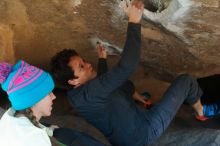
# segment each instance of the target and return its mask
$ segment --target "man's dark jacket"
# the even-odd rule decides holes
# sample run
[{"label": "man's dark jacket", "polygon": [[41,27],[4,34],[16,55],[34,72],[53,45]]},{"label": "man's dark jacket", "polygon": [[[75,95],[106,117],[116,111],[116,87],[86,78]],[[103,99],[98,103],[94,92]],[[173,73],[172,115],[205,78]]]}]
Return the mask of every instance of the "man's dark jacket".
[{"label": "man's dark jacket", "polygon": [[[134,102],[131,97],[134,90],[133,84],[129,83],[127,80],[134,71],[137,66],[139,62],[140,55],[141,33],[141,25],[139,24],[129,23],[128,25],[126,42],[124,48],[120,61],[110,70],[97,76],[95,79],[91,80],[84,85],[80,86],[79,88],[73,89],[68,92],[68,96],[71,104],[81,116],[94,126],[100,130],[108,139],[113,146],[143,146],[146,141],[147,130],[145,124],[147,124],[144,114],[144,109],[140,109]],[[122,87],[126,85],[126,88]]]}]

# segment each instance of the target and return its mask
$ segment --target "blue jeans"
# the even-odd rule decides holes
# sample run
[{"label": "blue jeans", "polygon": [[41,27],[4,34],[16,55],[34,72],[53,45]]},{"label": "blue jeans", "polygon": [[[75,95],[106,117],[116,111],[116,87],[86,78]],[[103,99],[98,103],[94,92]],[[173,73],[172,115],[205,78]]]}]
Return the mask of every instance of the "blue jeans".
[{"label": "blue jeans", "polygon": [[167,90],[163,96],[161,101],[148,111],[146,111],[146,118],[148,123],[146,124],[147,128],[147,136],[146,143],[147,145],[152,143],[156,141],[161,135],[172,121],[180,107],[183,103],[184,101],[191,105],[197,102],[200,97],[201,97],[202,93],[202,91],[199,86],[196,80],[190,76],[188,75],[181,75],[175,79]]}]

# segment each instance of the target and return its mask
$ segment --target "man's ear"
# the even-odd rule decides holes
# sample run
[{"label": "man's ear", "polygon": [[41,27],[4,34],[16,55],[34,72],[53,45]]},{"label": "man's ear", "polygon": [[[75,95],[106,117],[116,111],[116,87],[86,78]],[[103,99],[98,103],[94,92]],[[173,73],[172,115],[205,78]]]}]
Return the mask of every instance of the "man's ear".
[{"label": "man's ear", "polygon": [[75,88],[80,86],[80,83],[78,78],[74,79],[72,79],[68,80],[68,84],[74,86]]}]

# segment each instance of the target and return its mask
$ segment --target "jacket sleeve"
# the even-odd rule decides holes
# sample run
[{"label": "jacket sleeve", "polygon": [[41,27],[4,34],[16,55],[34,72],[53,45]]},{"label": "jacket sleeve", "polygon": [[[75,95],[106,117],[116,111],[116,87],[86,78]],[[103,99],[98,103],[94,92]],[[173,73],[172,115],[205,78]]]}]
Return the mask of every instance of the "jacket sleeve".
[{"label": "jacket sleeve", "polygon": [[120,86],[120,90],[124,92],[127,96],[128,97],[130,97],[128,98],[132,97],[135,91],[135,87],[132,81],[128,80],[126,81]]},{"label": "jacket sleeve", "polygon": [[107,72],[108,70],[107,59],[103,58],[99,58],[98,63],[98,71],[97,69],[98,73],[97,71],[98,76],[99,76]]},{"label": "jacket sleeve", "polygon": [[23,141],[23,146],[52,146],[51,142],[48,135],[45,133],[37,131],[33,131],[35,132],[32,131],[32,132],[28,134],[28,136],[24,137],[27,139]]},{"label": "jacket sleeve", "polygon": [[127,32],[127,36],[123,52],[120,60],[119,61],[111,70],[89,82],[87,87],[89,96],[93,98],[105,98],[113,91],[121,86],[130,76],[138,65],[140,57],[141,37],[141,25],[139,24],[129,23],[128,25]]}]

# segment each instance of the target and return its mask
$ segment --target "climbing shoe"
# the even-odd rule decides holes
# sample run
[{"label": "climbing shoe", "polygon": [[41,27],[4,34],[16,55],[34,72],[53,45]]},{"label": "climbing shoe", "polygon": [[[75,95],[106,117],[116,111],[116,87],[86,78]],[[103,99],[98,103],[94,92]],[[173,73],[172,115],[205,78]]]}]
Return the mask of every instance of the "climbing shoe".
[{"label": "climbing shoe", "polygon": [[205,115],[201,116],[196,116],[196,119],[202,121],[204,121],[208,119],[213,117],[220,116],[220,106],[218,104],[214,103],[214,104],[203,105],[203,114]]}]

